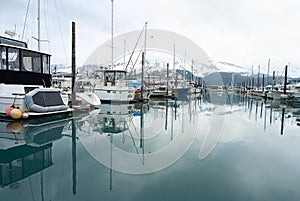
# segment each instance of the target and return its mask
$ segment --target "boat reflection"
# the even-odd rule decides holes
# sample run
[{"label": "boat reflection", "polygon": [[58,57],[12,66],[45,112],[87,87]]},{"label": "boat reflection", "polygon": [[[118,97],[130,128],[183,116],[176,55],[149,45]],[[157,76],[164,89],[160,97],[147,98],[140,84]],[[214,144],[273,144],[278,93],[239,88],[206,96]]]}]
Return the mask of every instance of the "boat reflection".
[{"label": "boat reflection", "polygon": [[97,118],[101,128],[103,134],[116,134],[125,132],[128,128],[127,123],[127,119],[132,113],[132,111],[133,105],[129,104],[102,104],[100,107],[101,110]]},{"label": "boat reflection", "polygon": [[38,147],[34,147],[26,145],[19,146],[5,150],[0,150],[0,186],[3,187],[14,184],[19,185],[15,183],[17,182],[38,172],[39,172],[49,167],[53,164],[52,159],[52,143],[51,143]]},{"label": "boat reflection", "polygon": [[263,123],[264,132],[266,132],[268,128],[272,126],[273,124],[277,124],[277,121],[280,121],[280,134],[283,135],[284,133],[284,129],[288,124],[293,126],[294,125],[300,126],[298,123],[297,119],[299,119],[300,115],[300,107],[294,107],[290,105],[283,104],[278,100],[256,100],[252,99],[248,101],[248,104],[249,114],[248,119],[251,121],[253,117],[252,112],[253,114],[253,110],[255,110],[254,118],[257,123],[260,119],[264,122]]},{"label": "boat reflection", "polygon": [[60,118],[52,116],[48,118],[27,120],[29,121],[0,122],[0,187],[13,186],[17,187],[21,184],[18,182],[45,169],[53,165],[52,156],[52,143],[62,137],[64,128],[72,120],[64,115]]},{"label": "boat reflection", "polygon": [[70,121],[72,117],[69,114],[50,116],[49,117],[20,121],[0,121],[0,136],[1,140],[0,149],[8,149],[12,147],[23,145],[27,145],[34,146],[38,147],[58,139],[62,137],[61,133],[66,124]]}]

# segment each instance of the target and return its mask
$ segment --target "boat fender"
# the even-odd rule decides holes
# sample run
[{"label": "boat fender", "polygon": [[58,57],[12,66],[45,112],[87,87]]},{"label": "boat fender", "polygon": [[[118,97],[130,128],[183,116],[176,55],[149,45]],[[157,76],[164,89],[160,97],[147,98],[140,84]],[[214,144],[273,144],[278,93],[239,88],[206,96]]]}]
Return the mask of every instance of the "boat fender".
[{"label": "boat fender", "polygon": [[6,116],[8,116],[9,118],[11,111],[12,110],[16,107],[13,105],[11,106],[9,106],[6,110]]},{"label": "boat fender", "polygon": [[12,109],[10,113],[10,117],[12,117],[14,119],[20,119],[22,117],[23,113],[21,109],[19,108],[15,108],[13,109]]},{"label": "boat fender", "polygon": [[23,119],[27,119],[29,116],[30,115],[26,112],[24,112],[22,116]]}]

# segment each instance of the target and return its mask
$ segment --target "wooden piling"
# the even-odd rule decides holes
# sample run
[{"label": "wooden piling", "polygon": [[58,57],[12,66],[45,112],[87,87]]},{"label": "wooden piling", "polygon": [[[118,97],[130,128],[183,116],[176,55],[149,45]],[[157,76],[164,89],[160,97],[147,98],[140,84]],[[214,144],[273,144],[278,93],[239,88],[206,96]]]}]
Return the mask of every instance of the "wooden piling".
[{"label": "wooden piling", "polygon": [[75,103],[76,99],[76,97],[75,83],[76,71],[76,63],[75,46],[75,22],[72,22],[72,96],[71,98],[72,108]]}]

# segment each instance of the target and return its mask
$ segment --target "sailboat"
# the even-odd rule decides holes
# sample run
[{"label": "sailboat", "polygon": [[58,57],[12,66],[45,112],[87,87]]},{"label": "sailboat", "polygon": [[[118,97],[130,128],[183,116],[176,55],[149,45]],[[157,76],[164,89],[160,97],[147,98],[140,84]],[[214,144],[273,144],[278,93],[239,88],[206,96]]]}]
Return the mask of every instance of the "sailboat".
[{"label": "sailboat", "polygon": [[175,71],[175,82],[172,91],[176,98],[182,100],[186,99],[190,90],[190,86],[188,86],[186,81],[182,79],[178,79],[178,69],[176,69],[176,65],[175,50],[175,43],[174,45],[173,62],[173,67]]},{"label": "sailboat", "polygon": [[113,48],[114,50],[113,31],[113,0],[111,0],[112,8],[111,17],[112,21],[111,28],[112,28],[111,33],[111,67],[101,67],[97,70],[94,78],[90,79],[91,83],[95,86],[94,88],[94,92],[100,99],[101,103],[128,103],[134,100],[135,88],[127,86],[126,77],[126,71],[121,69],[115,69],[114,62],[114,53]]}]

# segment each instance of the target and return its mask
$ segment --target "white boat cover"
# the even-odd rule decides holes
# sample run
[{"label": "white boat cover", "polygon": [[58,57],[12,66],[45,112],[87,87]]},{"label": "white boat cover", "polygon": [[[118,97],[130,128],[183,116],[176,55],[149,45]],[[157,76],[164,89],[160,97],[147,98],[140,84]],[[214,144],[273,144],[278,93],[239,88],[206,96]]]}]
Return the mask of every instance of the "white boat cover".
[{"label": "white boat cover", "polygon": [[25,95],[25,101],[29,111],[41,113],[67,110],[69,107],[64,104],[61,96],[59,91],[57,90],[52,89],[48,88],[38,88],[33,90],[26,94]]}]

